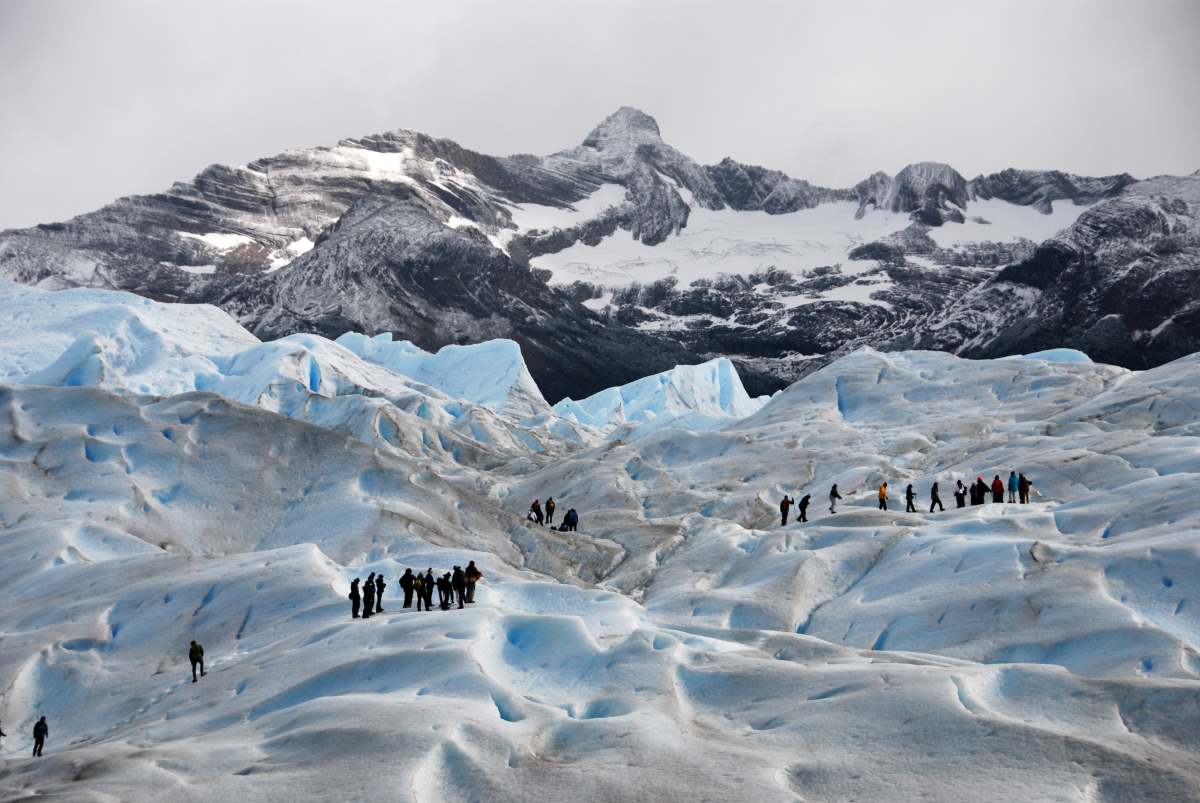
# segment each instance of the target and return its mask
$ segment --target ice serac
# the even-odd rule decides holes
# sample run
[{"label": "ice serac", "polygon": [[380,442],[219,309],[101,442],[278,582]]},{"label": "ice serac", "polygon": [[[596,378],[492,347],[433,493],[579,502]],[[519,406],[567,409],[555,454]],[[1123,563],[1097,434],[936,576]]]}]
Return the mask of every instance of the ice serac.
[{"label": "ice serac", "polygon": [[357,333],[346,333],[335,341],[364,359],[425,383],[455,398],[460,398],[521,419],[545,414],[551,410],[525,365],[519,345],[511,340],[499,339],[466,346],[448,345],[433,353],[422,350],[408,341],[396,341],[389,332],[370,337]]},{"label": "ice serac", "polygon": [[751,415],[768,401],[765,397],[753,398],[747,393],[734,366],[728,359],[719,358],[697,365],[682,365],[619,387],[610,388],[578,401],[568,398],[557,403],[554,408],[559,415],[585,425],[603,430],[628,424],[639,425],[644,432],[667,425],[691,429],[711,428]]}]

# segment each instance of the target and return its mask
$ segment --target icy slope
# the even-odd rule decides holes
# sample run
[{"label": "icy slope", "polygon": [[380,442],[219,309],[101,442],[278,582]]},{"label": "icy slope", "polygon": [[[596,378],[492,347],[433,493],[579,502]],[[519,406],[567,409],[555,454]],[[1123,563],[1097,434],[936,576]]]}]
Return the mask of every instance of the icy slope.
[{"label": "icy slope", "polygon": [[559,415],[584,425],[606,431],[625,424],[639,425],[636,430],[641,434],[667,424],[684,429],[703,430],[748,416],[763,406],[767,398],[751,398],[741,383],[737,370],[728,359],[718,358],[702,364],[682,366],[615,388],[610,388],[578,401],[567,398],[557,403],[553,410]]},{"label": "icy slope", "polygon": [[[263,344],[216,307],[157,303],[127,293],[82,289],[52,292],[26,287],[0,279],[0,339],[7,344],[0,358],[0,381],[64,387],[90,385],[120,392],[165,396],[198,389],[340,431],[369,443],[395,448],[409,454],[476,465],[493,465],[501,459],[546,449],[582,438],[577,429],[553,416],[521,362],[519,349],[510,340],[446,351],[443,357],[413,355],[409,361],[392,359],[392,366],[365,359],[342,345],[316,335],[294,335]],[[477,365],[493,372],[487,380],[469,384],[479,373]],[[425,381],[434,380],[457,394],[450,396]],[[376,342],[347,336],[346,343]],[[412,368],[413,374],[400,374],[396,368]]]}]

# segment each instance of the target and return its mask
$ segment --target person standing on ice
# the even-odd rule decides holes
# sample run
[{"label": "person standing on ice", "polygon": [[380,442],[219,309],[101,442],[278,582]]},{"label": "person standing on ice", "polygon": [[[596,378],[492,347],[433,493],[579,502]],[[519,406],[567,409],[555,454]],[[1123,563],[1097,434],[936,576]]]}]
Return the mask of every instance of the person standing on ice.
[{"label": "person standing on ice", "polygon": [[993,503],[1004,503],[1004,484],[997,473],[994,478],[991,488],[993,497]]},{"label": "person standing on ice", "polygon": [[1018,479],[1018,483],[1019,499],[1021,504],[1028,504],[1029,500],[1029,492],[1031,484],[1026,476],[1022,472]]},{"label": "person standing on ice", "polygon": [[460,566],[454,566],[452,578],[452,585],[456,596],[459,610],[464,607],[465,598],[467,590],[467,585],[466,576]]},{"label": "person standing on ice", "polygon": [[887,510],[888,492],[888,485],[885,481],[879,488],[878,493],[879,505],[879,509],[885,511]]},{"label": "person standing on ice", "polygon": [[466,603],[474,603],[474,595],[477,582],[484,577],[482,573],[476,566],[473,560],[468,563],[465,571],[466,585]]},{"label": "person standing on ice", "polygon": [[439,608],[444,611],[449,609],[451,600],[452,591],[448,572],[437,579],[436,585],[439,596]]},{"label": "person standing on ice", "polygon": [[972,488],[971,505],[981,505],[986,502],[987,486],[980,474]]},{"label": "person standing on ice", "polygon": [[830,506],[829,510],[831,514],[836,513],[836,502],[843,499],[838,491],[837,483],[834,483],[831,488],[829,495]]},{"label": "person standing on ice", "polygon": [[798,522],[808,522],[806,512],[811,500],[811,494],[806,494],[798,501]]},{"label": "person standing on ice", "polygon": [[1019,483],[1018,477],[1015,471],[1010,471],[1010,475],[1008,479],[1008,502],[1013,503],[1017,502],[1017,495]]},{"label": "person standing on ice", "polygon": [[360,578],[356,578],[351,582],[350,591],[348,596],[352,604],[352,618],[355,619],[359,618],[359,614],[361,599],[359,586],[360,582]]},{"label": "person standing on ice", "polygon": [[956,501],[956,507],[961,508],[965,507],[966,503],[967,490],[960,478],[957,482],[954,492],[954,496]]},{"label": "person standing on ice", "polygon": [[382,613],[382,598],[386,585],[383,574],[377,575],[375,584],[376,590],[376,606],[375,613]]},{"label": "person standing on ice", "polygon": [[788,497],[786,493],[780,503],[779,507],[781,515],[781,526],[787,526],[790,507],[795,503],[795,500]]},{"label": "person standing on ice", "polygon": [[579,516],[577,512],[574,508],[571,508],[566,515],[566,522],[568,531],[576,532],[579,520]]},{"label": "person standing on ice", "polygon": [[373,571],[368,577],[362,587],[363,595],[363,607],[362,618],[368,618],[373,614],[375,606],[375,575]]},{"label": "person standing on ice", "polygon": [[424,591],[425,585],[425,578],[419,571],[414,578],[414,589],[417,600],[417,611],[420,612],[425,601],[425,595]]},{"label": "person standing on ice", "polygon": [[905,492],[906,506],[906,512],[917,512],[914,503],[915,493],[911,483],[907,485]]},{"label": "person standing on ice", "polygon": [[539,499],[535,498],[531,505],[527,520],[533,520],[539,525],[543,525],[544,519],[541,505]]},{"label": "person standing on ice", "polygon": [[935,481],[932,485],[931,490],[931,500],[930,513],[934,512],[935,506],[944,512],[944,507],[940,499],[939,488],[938,482]]},{"label": "person standing on ice", "polygon": [[202,646],[193,640],[190,644],[189,655],[193,676],[193,683],[197,683],[197,667],[199,667],[199,672],[200,676],[205,676],[203,660],[204,652]]},{"label": "person standing on ice", "polygon": [[399,580],[400,587],[404,593],[403,603],[402,607],[406,609],[411,607],[415,580],[411,568],[406,568],[404,573]]},{"label": "person standing on ice", "polygon": [[422,587],[426,612],[432,610],[432,603],[433,595],[436,585],[434,576],[433,576],[431,566],[427,571],[422,581]]},{"label": "person standing on ice", "polygon": [[548,525],[553,525],[553,521],[556,504],[553,497],[549,497],[545,505],[545,520]]},{"label": "person standing on ice", "polygon": [[48,738],[49,731],[45,716],[43,714],[35,725],[33,731],[34,744],[32,757],[41,757],[45,740]]}]

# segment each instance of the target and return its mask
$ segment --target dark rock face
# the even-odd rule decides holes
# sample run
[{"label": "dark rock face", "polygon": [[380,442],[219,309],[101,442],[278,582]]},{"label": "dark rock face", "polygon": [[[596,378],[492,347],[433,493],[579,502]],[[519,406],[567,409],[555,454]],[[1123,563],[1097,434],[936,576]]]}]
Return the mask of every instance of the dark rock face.
[{"label": "dark rock face", "polygon": [[806,181],[790,178],[781,172],[751,165],[743,165],[726,156],[720,163],[707,168],[709,176],[729,207],[741,211],[761,210],[773,214],[783,214],[814,207],[822,203],[838,200],[854,200],[856,196],[852,190],[837,190],[813,185]]},{"label": "dark rock face", "polygon": [[1045,214],[1051,213],[1054,200],[1068,200],[1079,205],[1088,205],[1117,195],[1125,188],[1136,181],[1132,176],[1125,174],[1097,178],[1080,176],[1054,171],[1017,170],[1010,168],[998,173],[978,176],[970,181],[969,188],[970,197],[985,199],[997,198],[1015,204],[1032,206]]},{"label": "dark rock face", "polygon": [[[333,338],[349,330],[394,333],[425,348],[497,337],[515,338],[547,399],[578,398],[656,371],[720,354],[735,358],[748,390],[766,393],[858,345],[935,348],[983,357],[1071,344],[1098,358],[1140,368],[1198,350],[1198,176],[1137,182],[1126,175],[1092,178],[1045,171],[1008,170],[968,181],[946,164],[924,162],[907,166],[894,177],[878,172],[850,189],[827,188],[730,158],[704,167],[665,143],[653,117],[626,106],[603,121],[576,147],[546,156],[491,157],[416,132],[396,131],[263,158],[238,169],[216,165],[160,194],[126,198],[66,222],[0,233],[0,276],[53,288],[91,286],[132,291],[158,300],[215,303],[263,338],[310,330]],[[841,202],[847,244],[814,267],[779,269],[788,247],[746,235],[744,246],[766,245],[743,274],[601,286],[598,280],[553,287],[537,259],[581,244],[598,247],[623,230],[645,246],[660,246],[688,227],[695,210],[788,214]],[[1026,239],[938,246],[937,227],[964,221],[972,200],[993,198],[1050,212],[1054,200],[1093,205],[1069,230],[1041,245]],[[516,203],[570,210],[608,184],[622,187],[608,207],[573,216],[559,228],[515,230]],[[908,216],[892,234],[861,237],[851,229],[873,209]]]},{"label": "dark rock face", "polygon": [[1099,361],[1139,368],[1154,366],[1200,349],[1200,177],[1162,177],[1130,185],[1121,196],[1092,207],[1060,235],[1038,246],[1030,256],[1005,267],[986,283],[974,289],[915,343],[921,347],[954,349],[967,356],[997,356],[1056,347],[1076,347]]}]

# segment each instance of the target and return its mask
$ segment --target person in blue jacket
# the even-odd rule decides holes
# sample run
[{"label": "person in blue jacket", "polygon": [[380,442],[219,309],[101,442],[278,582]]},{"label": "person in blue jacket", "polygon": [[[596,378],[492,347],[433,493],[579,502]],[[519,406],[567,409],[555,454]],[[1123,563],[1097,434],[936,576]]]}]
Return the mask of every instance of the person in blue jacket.
[{"label": "person in blue jacket", "polygon": [[1019,485],[1019,481],[1018,476],[1015,471],[1010,471],[1010,474],[1007,485],[1008,489],[1008,502],[1013,503],[1017,502],[1017,496]]}]

